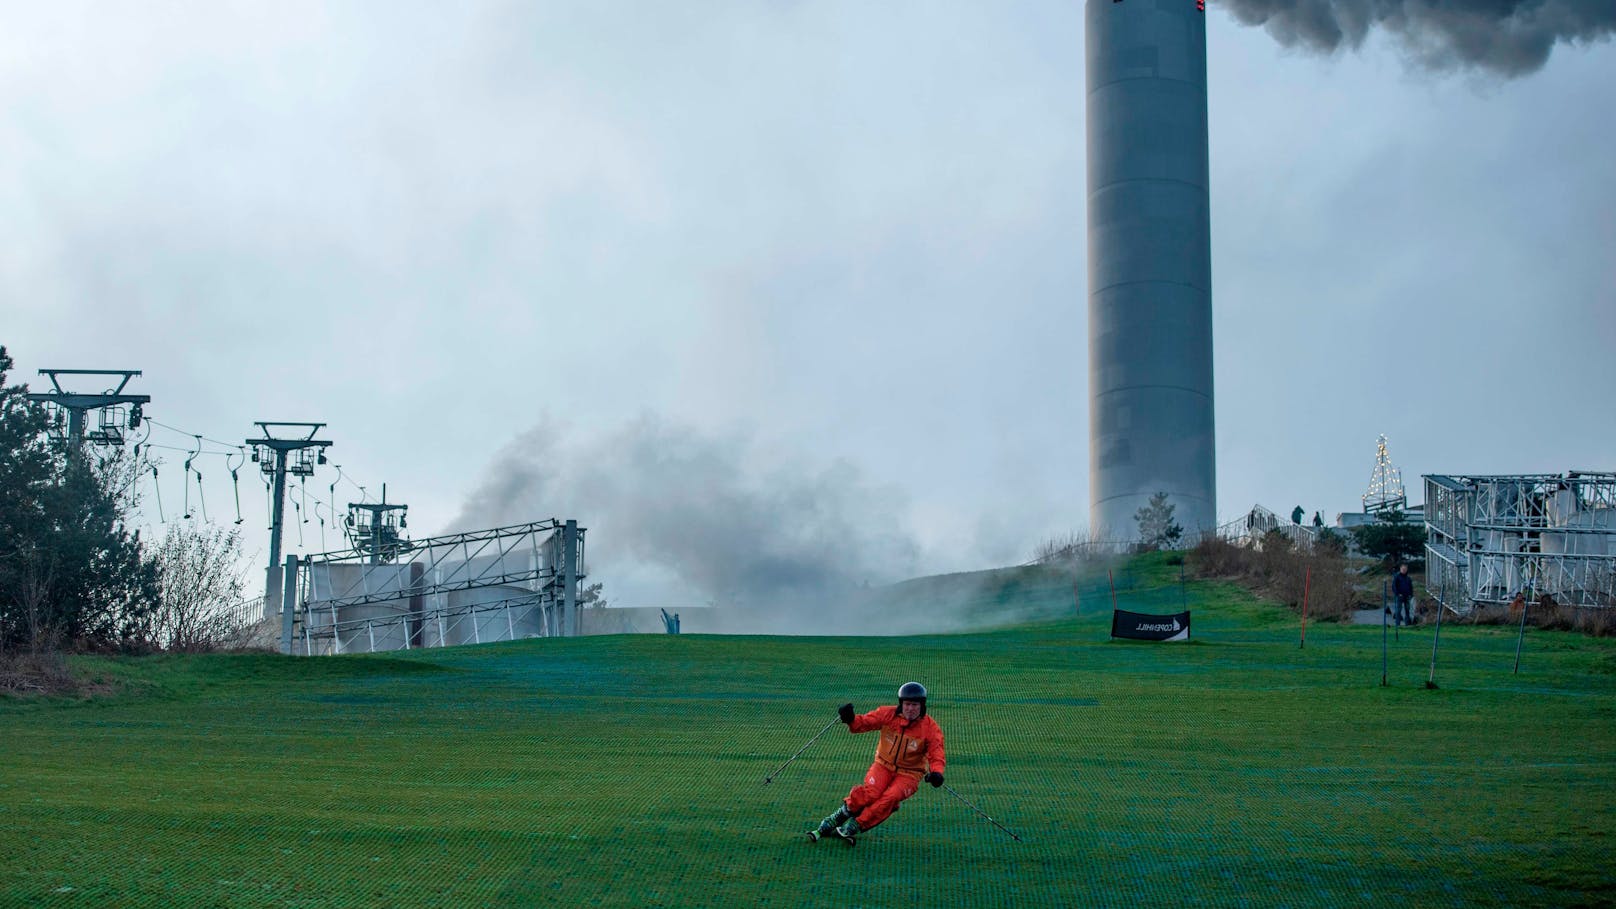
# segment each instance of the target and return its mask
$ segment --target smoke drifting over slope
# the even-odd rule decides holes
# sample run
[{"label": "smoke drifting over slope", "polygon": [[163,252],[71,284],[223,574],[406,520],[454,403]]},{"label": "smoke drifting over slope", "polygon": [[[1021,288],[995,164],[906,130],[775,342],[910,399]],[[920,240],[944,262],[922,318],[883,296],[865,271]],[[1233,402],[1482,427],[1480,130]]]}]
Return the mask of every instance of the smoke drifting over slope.
[{"label": "smoke drifting over slope", "polygon": [[[902,525],[906,504],[895,494],[867,482],[854,467],[841,461],[827,466],[804,465],[787,458],[772,458],[744,439],[708,437],[688,428],[647,417],[610,434],[565,434],[555,427],[543,424],[516,439],[498,457],[485,483],[474,492],[454,523],[459,530],[554,517],[576,518],[587,528],[590,581],[604,581],[606,595],[619,605],[678,606],[681,594],[655,588],[657,578],[685,591],[681,596],[718,604],[724,630],[810,634],[889,630],[859,612],[859,594],[866,584],[888,583],[914,575],[920,547]],[[622,579],[638,579],[640,590],[624,587]]]},{"label": "smoke drifting over slope", "polygon": [[1345,46],[1358,48],[1372,29],[1381,27],[1394,35],[1419,65],[1436,70],[1474,68],[1513,78],[1540,70],[1556,44],[1596,42],[1616,35],[1616,3],[1611,0],[1221,0],[1221,5],[1246,25],[1261,25],[1282,44],[1328,53]]}]

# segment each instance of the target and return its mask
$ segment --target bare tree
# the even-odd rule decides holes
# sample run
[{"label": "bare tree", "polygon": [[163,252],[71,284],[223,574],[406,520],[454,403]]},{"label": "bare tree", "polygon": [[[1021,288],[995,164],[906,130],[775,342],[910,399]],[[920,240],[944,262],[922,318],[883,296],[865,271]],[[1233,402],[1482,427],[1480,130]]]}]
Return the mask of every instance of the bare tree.
[{"label": "bare tree", "polygon": [[1080,565],[1123,554],[1131,550],[1132,543],[1100,539],[1092,534],[1069,533],[1049,538],[1037,546],[1031,562],[1038,564],[1074,568]]},{"label": "bare tree", "polygon": [[1084,540],[1076,534],[1068,534],[1050,538],[1039,544],[1033,555],[1033,561],[1042,564],[1047,564],[1071,560],[1075,556]]},{"label": "bare tree", "polygon": [[192,651],[213,649],[238,630],[233,608],[241,601],[245,581],[240,569],[240,540],[238,532],[213,525],[172,524],[153,555],[158,581],[158,603],[149,633],[153,642],[170,650]]},{"label": "bare tree", "polygon": [[60,635],[53,623],[49,622],[48,605],[54,585],[57,564],[54,554],[36,545],[27,545],[17,550],[15,563],[18,567],[13,579],[15,587],[14,599],[22,615],[27,644],[26,650],[34,655],[60,647]]}]

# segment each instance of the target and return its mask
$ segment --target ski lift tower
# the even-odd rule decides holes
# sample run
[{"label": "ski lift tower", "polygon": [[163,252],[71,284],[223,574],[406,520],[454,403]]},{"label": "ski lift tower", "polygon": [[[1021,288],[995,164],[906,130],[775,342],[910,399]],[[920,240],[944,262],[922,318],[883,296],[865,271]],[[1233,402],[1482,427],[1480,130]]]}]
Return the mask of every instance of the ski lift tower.
[{"label": "ski lift tower", "polygon": [[266,616],[281,610],[282,578],[281,560],[283,517],[287,473],[305,477],[313,474],[316,464],[324,464],[328,461],[324,450],[331,445],[330,441],[312,438],[326,424],[255,421],[264,433],[262,438],[245,440],[245,444],[253,446],[252,460],[259,463],[261,472],[273,476],[274,483],[269,563],[265,591]]},{"label": "ski lift tower", "polygon": [[1400,470],[1392,465],[1387,448],[1387,437],[1383,434],[1378,436],[1376,463],[1368,488],[1362,498],[1365,513],[1373,515],[1405,511],[1407,503]]},{"label": "ski lift tower", "polygon": [[381,503],[348,503],[347,533],[355,549],[369,554],[371,564],[392,563],[401,554],[411,550],[414,546],[400,534],[407,526],[407,505],[386,503],[386,484],[382,485]]},{"label": "ski lift tower", "polygon": [[[54,392],[26,394],[26,399],[55,407],[58,421],[62,410],[68,413],[67,439],[70,450],[79,451],[85,439],[98,444],[120,446],[124,443],[123,429],[137,430],[143,418],[143,406],[151,401],[150,395],[125,395],[123,390],[131,378],[142,375],[141,370],[86,370],[40,369],[39,374],[49,377]],[[114,387],[101,394],[72,393],[62,388],[58,377],[63,375],[86,376],[121,376],[121,381]],[[98,429],[85,434],[85,413],[90,410],[97,410],[100,416]],[[124,416],[124,405],[132,405],[128,415]]]}]

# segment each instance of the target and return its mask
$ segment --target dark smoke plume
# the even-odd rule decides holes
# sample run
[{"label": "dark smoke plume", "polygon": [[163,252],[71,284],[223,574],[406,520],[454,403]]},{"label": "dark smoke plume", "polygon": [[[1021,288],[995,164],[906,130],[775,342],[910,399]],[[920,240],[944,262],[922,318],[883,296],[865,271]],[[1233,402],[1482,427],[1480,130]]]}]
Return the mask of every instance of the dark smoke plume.
[{"label": "dark smoke plume", "polygon": [[1417,64],[1433,70],[1479,69],[1507,77],[1526,75],[1543,67],[1556,43],[1593,43],[1616,35],[1616,0],[1219,0],[1244,25],[1261,25],[1282,44],[1328,53],[1345,46],[1357,49],[1374,27],[1388,30],[1403,44]]},{"label": "dark smoke plume", "polygon": [[[893,630],[878,616],[863,615],[861,590],[913,576],[920,549],[904,525],[905,501],[868,482],[849,464],[810,465],[765,454],[743,439],[717,438],[649,416],[613,433],[571,434],[545,424],[520,436],[501,453],[484,483],[471,496],[453,525],[460,530],[555,517],[576,518],[588,529],[589,580],[604,582],[609,599],[614,593],[613,576],[648,567],[718,605],[724,630],[793,633],[849,633]],[[663,605],[619,600],[618,605]]]}]

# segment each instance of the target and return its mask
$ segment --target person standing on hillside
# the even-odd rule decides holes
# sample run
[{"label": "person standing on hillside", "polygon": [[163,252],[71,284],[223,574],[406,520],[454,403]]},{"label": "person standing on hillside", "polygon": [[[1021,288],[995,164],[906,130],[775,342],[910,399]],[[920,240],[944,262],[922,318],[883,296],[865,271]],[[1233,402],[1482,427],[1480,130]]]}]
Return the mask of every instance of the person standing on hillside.
[{"label": "person standing on hillside", "polygon": [[1409,567],[1407,563],[1401,563],[1393,581],[1393,591],[1395,599],[1395,608],[1394,617],[1397,625],[1413,624],[1413,612],[1411,603],[1414,591],[1413,582],[1409,574]]},{"label": "person standing on hillside", "polygon": [[945,764],[944,737],[939,725],[927,713],[927,689],[913,680],[899,687],[897,705],[886,705],[858,716],[850,702],[839,706],[838,715],[853,734],[880,731],[875,757],[860,785],[853,787],[836,811],[822,820],[807,836],[815,841],[826,835],[836,835],[851,843],[857,834],[874,828],[895,812],[902,801],[915,794],[922,780],[937,788],[943,785]]}]

